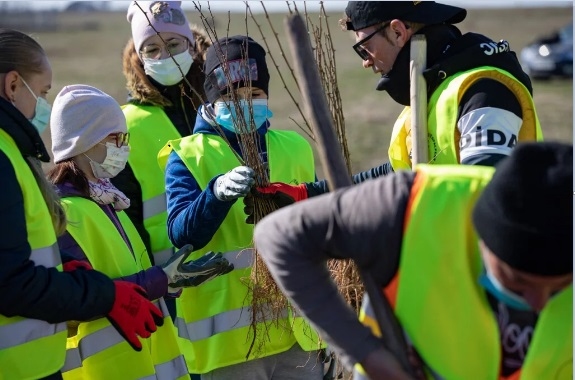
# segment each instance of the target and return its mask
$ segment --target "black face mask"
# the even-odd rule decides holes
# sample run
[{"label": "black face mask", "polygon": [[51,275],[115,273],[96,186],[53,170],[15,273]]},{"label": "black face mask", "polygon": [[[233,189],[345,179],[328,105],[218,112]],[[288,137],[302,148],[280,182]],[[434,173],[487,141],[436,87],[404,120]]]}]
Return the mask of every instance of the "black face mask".
[{"label": "black face mask", "polygon": [[[398,103],[406,106],[410,106],[410,54],[411,38],[404,47],[399,52],[392,69],[389,73],[382,76],[375,88],[379,91],[387,91],[391,98]],[[417,34],[425,34],[427,43],[427,67],[436,62],[449,42],[456,38],[460,35],[459,30],[450,25],[435,25],[428,26],[420,30]]]},{"label": "black face mask", "polygon": [[409,40],[407,44],[400,50],[392,68],[388,73],[381,76],[376,88],[379,91],[387,91],[393,100],[398,103],[407,106],[410,104],[410,74],[409,70],[410,58],[410,50],[411,40]]}]

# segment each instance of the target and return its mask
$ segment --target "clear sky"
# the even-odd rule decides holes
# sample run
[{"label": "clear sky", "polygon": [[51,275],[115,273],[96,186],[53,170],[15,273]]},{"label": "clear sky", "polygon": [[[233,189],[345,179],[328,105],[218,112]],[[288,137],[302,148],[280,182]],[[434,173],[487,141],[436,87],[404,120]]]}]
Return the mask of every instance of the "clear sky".
[{"label": "clear sky", "polygon": [[[460,6],[468,8],[489,7],[552,7],[557,6],[561,7],[572,6],[573,2],[566,0],[461,0],[457,1],[442,1],[443,3]],[[20,1],[11,3],[18,7],[30,7],[36,9],[64,9],[70,1]],[[213,11],[244,11],[245,7],[244,2],[240,0],[215,0],[209,2],[210,6]],[[264,3],[268,11],[286,11],[286,1],[276,0],[265,0]],[[324,7],[329,11],[343,11],[348,1],[336,0],[324,1]],[[109,1],[111,9],[115,9],[119,10],[127,8],[130,1]],[[319,9],[319,1],[306,1],[309,10]],[[259,1],[248,1],[249,4],[254,12],[261,9]],[[183,7],[186,9],[194,9],[194,1],[183,1]],[[207,7],[207,1],[199,1],[202,7]],[[303,8],[303,1],[296,1],[297,6]],[[0,0],[0,7],[2,2],[5,2]]]}]

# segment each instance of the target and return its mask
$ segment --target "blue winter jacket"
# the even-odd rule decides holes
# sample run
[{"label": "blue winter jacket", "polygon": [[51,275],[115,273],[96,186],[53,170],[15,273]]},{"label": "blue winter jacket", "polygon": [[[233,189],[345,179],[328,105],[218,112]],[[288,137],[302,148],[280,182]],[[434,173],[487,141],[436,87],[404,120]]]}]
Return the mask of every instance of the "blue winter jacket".
[{"label": "blue winter jacket", "polygon": [[[215,176],[204,190],[200,189],[198,183],[179,156],[173,150],[168,157],[165,176],[168,214],[168,234],[171,242],[177,247],[181,247],[186,244],[192,244],[195,251],[207,245],[225,218],[231,207],[238,200],[226,201],[221,201],[217,199],[213,191],[213,185],[216,178],[224,172]],[[197,114],[193,133],[218,134],[215,128],[203,117],[201,108]],[[269,121],[258,128],[260,155],[262,161],[267,163],[267,151],[265,136],[269,127]],[[221,128],[233,149],[242,157],[236,133]]]}]

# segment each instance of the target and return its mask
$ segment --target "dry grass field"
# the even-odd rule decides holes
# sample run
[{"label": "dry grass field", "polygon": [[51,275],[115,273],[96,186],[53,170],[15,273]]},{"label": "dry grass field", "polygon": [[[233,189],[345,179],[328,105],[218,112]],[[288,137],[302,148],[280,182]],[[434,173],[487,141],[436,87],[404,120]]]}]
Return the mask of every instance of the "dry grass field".
[{"label": "dry grass field", "polygon": [[[56,32],[32,32],[46,50],[52,63],[54,74],[53,90],[49,98],[50,102],[64,85],[75,83],[84,83],[96,86],[115,97],[121,105],[125,102],[127,95],[121,70],[121,52],[130,35],[130,26],[125,17],[125,12],[79,14],[61,13],[56,16],[59,28]],[[342,95],[348,142],[354,171],[364,170],[387,160],[387,148],[393,123],[401,108],[385,93],[374,91],[378,78],[370,69],[363,69],[360,60],[351,48],[353,41],[352,33],[341,31],[337,22],[341,14],[329,14],[328,20],[335,49],[339,88]],[[536,37],[572,22],[573,8],[469,9],[467,19],[458,26],[463,32],[472,31],[485,34],[495,40],[506,39],[514,51],[518,52]],[[546,139],[573,140],[573,87],[572,80],[555,79],[550,81],[534,81],[535,101]],[[278,73],[267,57],[271,75],[270,96],[270,106],[275,115],[271,121],[272,127],[298,130],[297,125],[290,118],[300,122],[301,118],[279,78]],[[284,77],[291,78],[285,61],[280,54],[279,48],[270,28],[270,23],[274,28],[291,64],[288,48],[283,27],[284,13],[271,14],[269,22],[262,13],[255,15],[270,46],[271,54],[279,64]],[[243,14],[220,14],[214,15],[218,37],[247,33],[259,42],[263,42],[262,36],[253,20]],[[201,25],[201,20],[197,11],[187,10],[187,14],[191,22]],[[291,79],[286,86],[299,98]],[[261,6],[253,1],[254,9]],[[318,14],[313,14],[311,18],[317,20]],[[49,133],[45,137],[49,145]],[[318,163],[318,169],[321,176],[321,168]]]}]

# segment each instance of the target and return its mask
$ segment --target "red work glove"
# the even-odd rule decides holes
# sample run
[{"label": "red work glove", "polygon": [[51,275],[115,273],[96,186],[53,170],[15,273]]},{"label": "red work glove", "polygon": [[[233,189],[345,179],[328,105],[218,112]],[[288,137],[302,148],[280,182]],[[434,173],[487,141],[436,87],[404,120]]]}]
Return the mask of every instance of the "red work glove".
[{"label": "red work glove", "polygon": [[295,202],[307,199],[308,197],[307,189],[305,184],[295,185],[291,185],[279,182],[269,184],[269,186],[254,188],[248,196],[244,197],[244,212],[247,214],[246,223],[250,224],[254,224],[254,210],[253,197],[258,197],[271,200],[279,208],[287,206]]},{"label": "red work glove", "polygon": [[113,306],[107,317],[110,322],[122,336],[132,347],[135,351],[142,351],[142,346],[138,337],[147,338],[158,329],[156,326],[163,326],[164,320],[162,312],[146,298],[146,293],[143,288],[135,284],[124,281],[114,281],[116,293]]},{"label": "red work glove", "polygon": [[66,273],[67,272],[73,271],[78,269],[87,270],[93,270],[93,268],[90,264],[89,262],[80,260],[72,260],[63,264],[63,269]]}]

